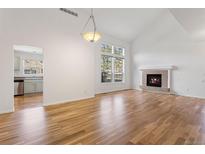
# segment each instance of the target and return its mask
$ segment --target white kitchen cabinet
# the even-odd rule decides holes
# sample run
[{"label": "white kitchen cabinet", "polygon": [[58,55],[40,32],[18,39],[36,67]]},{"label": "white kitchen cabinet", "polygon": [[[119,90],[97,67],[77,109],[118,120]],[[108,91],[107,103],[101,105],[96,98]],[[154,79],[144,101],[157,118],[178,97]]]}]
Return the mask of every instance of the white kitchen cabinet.
[{"label": "white kitchen cabinet", "polygon": [[35,81],[36,85],[36,92],[43,92],[43,80],[37,80]]},{"label": "white kitchen cabinet", "polygon": [[24,91],[25,95],[27,93],[32,93],[43,92],[43,80],[24,80]]},{"label": "white kitchen cabinet", "polygon": [[24,80],[24,93],[34,93],[36,88],[36,86],[34,82],[32,81],[34,80]]}]

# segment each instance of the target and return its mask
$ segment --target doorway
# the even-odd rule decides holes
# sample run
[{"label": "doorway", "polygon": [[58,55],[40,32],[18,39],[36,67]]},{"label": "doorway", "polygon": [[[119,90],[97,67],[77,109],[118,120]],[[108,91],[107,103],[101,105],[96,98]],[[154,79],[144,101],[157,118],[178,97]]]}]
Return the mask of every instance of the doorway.
[{"label": "doorway", "polygon": [[13,46],[14,56],[14,103],[15,111],[17,110],[21,110],[29,108],[38,107],[43,106],[43,74],[44,70],[43,63],[43,49],[38,47],[29,46],[21,45],[15,45]]}]

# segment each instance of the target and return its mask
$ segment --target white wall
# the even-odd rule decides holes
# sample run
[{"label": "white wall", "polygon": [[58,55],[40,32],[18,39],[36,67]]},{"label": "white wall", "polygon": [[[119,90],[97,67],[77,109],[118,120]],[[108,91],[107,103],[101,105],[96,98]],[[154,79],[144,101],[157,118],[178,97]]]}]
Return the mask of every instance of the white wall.
[{"label": "white wall", "polygon": [[[130,46],[127,42],[112,38],[112,37],[104,35],[101,40],[100,40],[96,46],[96,50],[95,57],[96,55],[95,68],[95,82],[96,80],[95,88],[96,94],[109,92],[121,90],[128,89],[130,89]],[[125,77],[124,82],[114,83],[101,83],[101,47],[101,43],[107,43],[113,45],[119,46],[120,47],[124,47],[125,49]]]},{"label": "white wall", "polygon": [[9,52],[9,50],[12,51],[12,46],[8,47],[8,40],[5,30],[4,32],[5,26],[2,24],[4,20],[3,14],[3,10],[0,9],[0,49],[0,86],[0,113],[8,112],[12,112],[13,110],[13,96],[12,98],[14,92],[13,82],[13,68],[14,70],[12,59],[13,61],[14,56],[13,52]]},{"label": "white wall", "polygon": [[43,48],[44,54],[44,63],[45,67],[44,76],[44,105],[48,105],[60,102],[82,99],[94,96],[94,50],[93,45],[83,40],[79,34],[79,33],[86,18],[81,19],[70,16],[61,12],[57,9],[1,9],[1,27],[0,32],[1,36],[0,57],[1,78],[0,97],[0,111],[3,112],[11,111],[13,107],[13,45],[25,45]]},{"label": "white wall", "polygon": [[133,88],[139,89],[139,72],[138,67],[144,65],[174,65],[178,68],[173,71],[172,78],[172,87],[175,92],[180,95],[191,96],[196,97],[205,98],[205,59],[204,61],[205,53],[205,43],[203,42],[196,41],[190,37],[190,36],[173,16],[167,9],[160,17],[141,33],[132,44],[132,82]]},{"label": "white wall", "polygon": [[[83,40],[79,33],[81,32],[82,28],[86,21],[88,16],[83,13],[77,18],[64,13],[56,9],[0,9],[0,67],[1,71],[0,80],[1,84],[0,89],[0,112],[8,112],[13,110],[13,60],[13,45],[23,45],[43,48],[44,56],[44,105],[48,105],[57,103],[94,97],[96,88],[95,75],[96,67],[97,65],[95,59],[96,53],[99,52],[98,48],[99,44],[95,44],[89,43]],[[117,86],[112,86],[108,88],[116,87]],[[98,89],[97,92],[102,91]]]},{"label": "white wall", "polygon": [[[13,52],[5,52],[7,49],[8,44],[7,42],[7,38],[4,30],[5,28],[3,24],[2,24],[4,20],[3,14],[3,10],[0,9],[0,48],[0,72],[1,70],[0,77],[0,113],[9,112],[13,111],[13,98],[11,97],[13,94],[13,90],[10,89],[13,89],[13,84],[11,84],[13,81],[13,70],[14,68],[11,62],[13,59]],[[9,48],[12,49],[12,46]],[[10,59],[10,62],[7,61]],[[7,71],[10,70],[12,71]]]},{"label": "white wall", "polygon": [[[6,44],[1,44],[0,47],[1,48],[0,53],[0,72],[1,70],[0,77],[0,84],[1,82],[0,91],[0,114],[6,112],[12,112],[13,110],[13,97],[12,97],[14,92],[13,79],[13,68],[14,70],[12,63],[13,58],[13,54],[8,52],[4,52],[7,48],[6,49]],[[10,59],[10,61],[7,60]],[[10,70],[12,71],[7,71]],[[0,34],[1,36],[1,32]]]}]

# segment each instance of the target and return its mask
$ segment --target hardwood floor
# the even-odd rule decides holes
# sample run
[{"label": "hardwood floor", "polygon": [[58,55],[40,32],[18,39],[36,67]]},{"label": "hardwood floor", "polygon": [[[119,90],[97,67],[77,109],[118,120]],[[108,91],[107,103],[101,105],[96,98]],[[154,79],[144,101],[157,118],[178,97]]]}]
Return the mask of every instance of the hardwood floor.
[{"label": "hardwood floor", "polygon": [[42,98],[43,94],[42,93],[38,93],[36,94],[27,94],[23,96],[15,96],[14,99],[15,110],[21,110],[29,108],[38,107],[39,107],[43,106],[43,96]]},{"label": "hardwood floor", "polygon": [[[127,91],[123,91],[98,95],[95,98],[79,101],[58,105],[46,107],[40,107],[40,106],[24,109],[20,109],[13,113],[0,115],[0,144],[205,144],[205,100],[201,99],[186,97],[153,93],[134,91],[136,90],[129,90]],[[31,102],[32,98],[28,98]]]}]

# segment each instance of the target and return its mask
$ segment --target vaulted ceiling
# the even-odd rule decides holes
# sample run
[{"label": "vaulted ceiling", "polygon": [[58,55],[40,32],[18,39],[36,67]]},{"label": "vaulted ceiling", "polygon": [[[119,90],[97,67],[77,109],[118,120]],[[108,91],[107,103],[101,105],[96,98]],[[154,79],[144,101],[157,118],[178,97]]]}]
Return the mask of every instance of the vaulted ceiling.
[{"label": "vaulted ceiling", "polygon": [[200,40],[205,40],[205,9],[170,9],[170,11],[174,16],[176,19],[181,25],[190,35],[193,39]]},{"label": "vaulted ceiling", "polygon": [[[205,41],[205,9],[162,9],[157,8],[149,9],[151,8],[144,9],[136,8],[138,9],[133,9],[125,8],[127,9],[119,8],[120,9],[114,8],[105,8],[107,9],[100,8],[96,8],[95,10],[94,8],[94,13],[99,31],[105,32],[107,34],[114,37],[125,41],[130,42],[134,40],[145,30],[148,28],[146,27],[151,27],[153,22],[156,20],[159,20],[160,16],[161,15],[166,11],[168,10],[170,13],[175,19],[184,29],[186,31],[194,38],[202,40],[204,39]],[[87,14],[88,17],[91,9],[77,9],[75,10],[80,13]]]},{"label": "vaulted ceiling", "polygon": [[[109,35],[125,41],[129,42],[135,39],[140,32],[156,18],[158,17],[160,13],[162,13],[164,9],[131,9],[125,8],[127,9],[119,8],[121,9],[114,8],[111,8],[107,9],[94,9],[94,14],[98,28],[98,30],[102,31]],[[82,11],[84,11],[88,14],[90,13],[90,9],[85,9]],[[77,10],[80,11],[80,10],[81,9]]]}]

